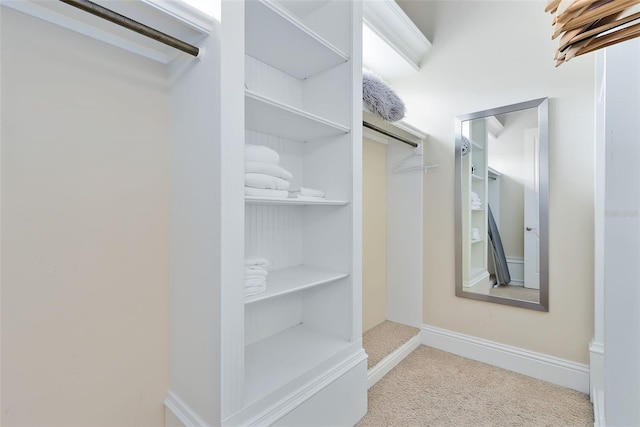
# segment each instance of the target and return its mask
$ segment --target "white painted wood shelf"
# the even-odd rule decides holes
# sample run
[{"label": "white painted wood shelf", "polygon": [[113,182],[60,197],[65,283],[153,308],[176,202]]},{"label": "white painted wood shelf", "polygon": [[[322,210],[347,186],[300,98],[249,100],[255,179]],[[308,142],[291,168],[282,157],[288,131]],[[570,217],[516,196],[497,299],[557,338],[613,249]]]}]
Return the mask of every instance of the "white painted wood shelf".
[{"label": "white painted wood shelf", "polygon": [[304,111],[251,91],[247,90],[245,94],[245,127],[248,129],[301,142],[319,139],[349,133],[350,129],[345,126]]},{"label": "white painted wood shelf", "polygon": [[273,271],[270,271],[267,277],[267,288],[265,292],[246,298],[245,304],[248,304],[300,291],[322,285],[331,283],[349,276],[347,273],[337,272],[302,265]]},{"label": "white painted wood shelf", "polygon": [[476,240],[471,240],[470,243],[472,244],[479,243],[484,241],[484,239],[478,239]]},{"label": "white painted wood shelf", "polygon": [[245,2],[245,26],[246,30],[245,49],[246,53],[292,76],[302,80],[350,60],[349,56],[311,30],[284,8],[272,2],[267,2],[259,0]]},{"label": "white painted wood shelf", "polygon": [[293,380],[349,346],[349,341],[340,337],[319,332],[303,324],[299,324],[249,346],[245,347],[245,398],[248,403],[254,402]]},{"label": "white painted wood shelf", "polygon": [[483,181],[484,181],[484,178],[480,176],[473,174],[472,173],[472,177],[474,180]]},{"label": "white painted wood shelf", "polygon": [[292,198],[275,198],[263,197],[245,196],[245,202],[249,204],[258,204],[279,205],[302,206],[344,206],[349,204],[349,202],[344,200],[334,200],[330,199],[316,200],[307,200]]}]

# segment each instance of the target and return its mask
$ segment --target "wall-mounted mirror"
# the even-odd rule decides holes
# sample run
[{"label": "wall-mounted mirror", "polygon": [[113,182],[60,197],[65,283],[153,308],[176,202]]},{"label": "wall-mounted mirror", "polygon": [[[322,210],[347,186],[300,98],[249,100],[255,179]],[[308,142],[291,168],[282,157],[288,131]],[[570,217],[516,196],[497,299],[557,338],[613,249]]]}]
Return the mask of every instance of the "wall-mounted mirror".
[{"label": "wall-mounted mirror", "polygon": [[544,311],[548,310],[548,98],[534,100],[463,115],[456,118],[456,296]]}]

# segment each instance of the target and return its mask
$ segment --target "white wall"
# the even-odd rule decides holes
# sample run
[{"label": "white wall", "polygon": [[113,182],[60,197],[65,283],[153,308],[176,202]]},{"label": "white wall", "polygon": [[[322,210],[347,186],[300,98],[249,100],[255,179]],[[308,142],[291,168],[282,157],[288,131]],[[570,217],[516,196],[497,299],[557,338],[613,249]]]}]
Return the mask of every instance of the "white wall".
[{"label": "white wall", "polygon": [[164,66],[3,7],[1,19],[2,150],[2,208],[2,425],[49,426],[156,426],[164,424],[163,403],[169,383],[168,180],[167,78]]},{"label": "white wall", "polygon": [[[588,362],[588,344],[593,332],[593,181],[594,60],[592,55],[582,56],[555,69],[553,58],[556,43],[549,38],[552,17],[544,12],[544,2],[435,1],[431,2],[400,1],[400,5],[433,44],[419,74],[390,82],[407,104],[409,122],[429,133],[430,137],[425,147],[425,163],[438,163],[440,167],[425,175],[424,252],[424,322],[430,325],[582,363]],[[550,97],[550,311],[546,313],[455,297],[454,292],[454,116],[541,97]]]}]

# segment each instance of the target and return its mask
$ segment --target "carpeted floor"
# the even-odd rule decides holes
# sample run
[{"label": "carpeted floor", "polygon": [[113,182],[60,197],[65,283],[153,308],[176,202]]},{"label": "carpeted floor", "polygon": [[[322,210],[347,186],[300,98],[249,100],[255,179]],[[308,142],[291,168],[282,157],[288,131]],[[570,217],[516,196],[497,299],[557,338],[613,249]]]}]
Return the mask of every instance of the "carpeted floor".
[{"label": "carpeted floor", "polygon": [[419,333],[420,329],[386,320],[367,331],[363,335],[363,346],[368,356],[368,369],[374,366],[386,356],[391,353],[403,344]]},{"label": "carpeted floor", "polygon": [[428,426],[432,427],[463,426],[483,427],[488,426],[555,426],[562,427],[593,426],[593,410],[587,395],[538,380],[421,345],[395,368],[369,390],[369,410],[366,416],[358,423],[357,427],[391,427]]},{"label": "carpeted floor", "polygon": [[530,289],[519,286],[504,285],[500,285],[499,287],[490,289],[489,293],[492,295],[504,297],[514,299],[527,301],[534,302],[539,302],[539,290],[535,289]]}]

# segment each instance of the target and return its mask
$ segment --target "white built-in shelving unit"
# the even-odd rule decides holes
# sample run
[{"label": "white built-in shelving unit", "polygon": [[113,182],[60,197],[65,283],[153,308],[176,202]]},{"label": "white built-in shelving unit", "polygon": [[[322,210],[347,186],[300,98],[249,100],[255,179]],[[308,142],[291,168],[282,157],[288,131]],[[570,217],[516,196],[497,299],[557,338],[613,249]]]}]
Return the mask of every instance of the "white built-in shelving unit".
[{"label": "white built-in shelving unit", "polygon": [[[228,421],[229,424],[270,423],[288,412],[309,411],[308,419],[321,419],[328,424],[354,424],[366,411],[366,358],[361,343],[360,271],[361,139],[361,78],[360,3],[338,1],[297,2],[298,1],[244,1],[244,52],[242,73],[244,89],[244,143],[268,146],[280,154],[280,164],[293,174],[292,188],[303,186],[322,190],[327,194],[323,200],[256,197],[244,197],[244,209],[237,214],[244,218],[244,238],[243,253],[246,258],[261,257],[269,261],[266,292],[246,297],[236,313],[244,313],[235,323],[243,325],[242,358],[243,393]],[[303,409],[294,409],[310,391],[317,393]],[[335,403],[345,398],[353,403],[344,409]],[[320,408],[323,404],[333,408],[330,414]],[[240,290],[242,282],[228,285]]]},{"label": "white built-in shelving unit", "polygon": [[[463,123],[463,136],[471,141],[469,154],[462,157],[463,214],[463,286],[485,288],[489,282],[488,259],[489,250],[488,233],[488,189],[487,185],[488,181],[487,145],[489,140],[488,125],[486,118],[482,118]],[[481,203],[480,208],[471,206],[471,191],[476,193],[480,199]],[[472,238],[472,231],[476,227],[479,231],[479,238]]]},{"label": "white built-in shelving unit", "polygon": [[[223,1],[221,23],[183,3],[171,0],[93,0],[106,7],[199,47],[202,53],[197,59],[57,1],[3,0],[1,4],[167,65],[170,133],[169,165],[170,221],[170,285],[171,381],[165,405],[168,425],[201,426],[228,425],[354,425],[366,412],[366,359],[361,340],[361,195],[362,135],[361,131],[362,3],[337,0],[304,1],[280,0]],[[244,143],[266,145],[281,153],[281,165],[293,173],[292,185],[322,189],[327,199],[307,200],[249,197],[244,196]],[[244,298],[244,259],[256,255],[270,260],[267,292]]]}]

